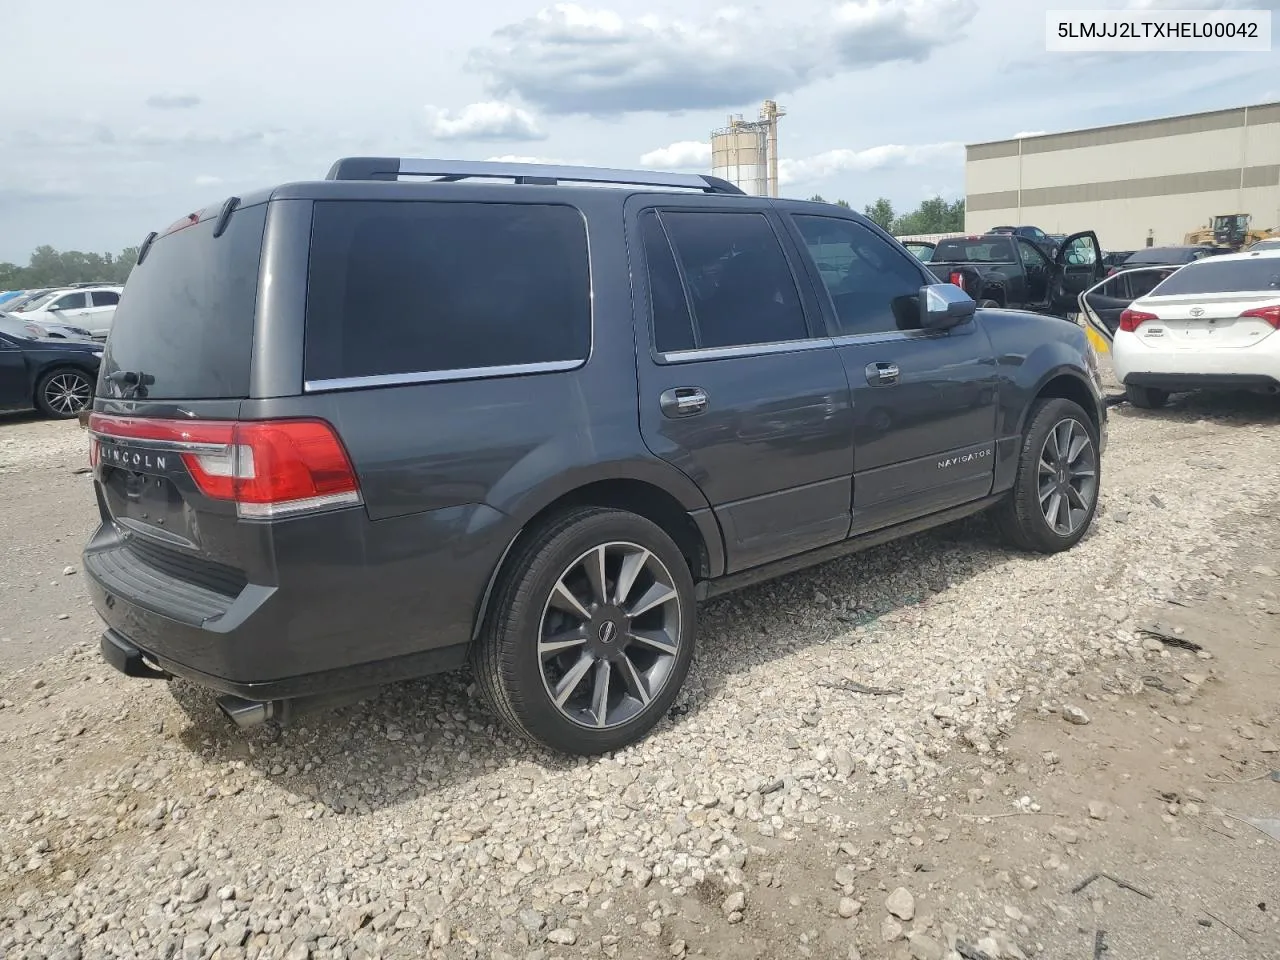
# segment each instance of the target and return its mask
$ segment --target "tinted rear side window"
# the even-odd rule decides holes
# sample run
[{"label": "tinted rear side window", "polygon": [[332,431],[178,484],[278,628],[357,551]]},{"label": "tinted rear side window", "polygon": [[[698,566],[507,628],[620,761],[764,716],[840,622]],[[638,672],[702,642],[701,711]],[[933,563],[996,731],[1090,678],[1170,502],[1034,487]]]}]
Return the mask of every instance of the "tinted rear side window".
[{"label": "tinted rear side window", "polygon": [[1280,293],[1280,257],[1260,257],[1256,259],[1228,261],[1209,258],[1187,265],[1174,273],[1151,292],[1154,296],[1248,292]]},{"label": "tinted rear side window", "polygon": [[304,377],[310,381],[584,360],[591,348],[590,286],[585,225],[581,213],[569,206],[462,202],[324,201],[315,203],[309,272]]},{"label": "tinted rear side window", "polygon": [[121,392],[105,378],[117,370],[146,375],[146,397],[153,399],[193,399],[242,398],[248,395],[259,264],[268,204],[264,203],[236,210],[221,237],[213,237],[216,215],[155,240],[142,263],[132,270],[116,310],[101,369],[99,395],[116,396]]}]

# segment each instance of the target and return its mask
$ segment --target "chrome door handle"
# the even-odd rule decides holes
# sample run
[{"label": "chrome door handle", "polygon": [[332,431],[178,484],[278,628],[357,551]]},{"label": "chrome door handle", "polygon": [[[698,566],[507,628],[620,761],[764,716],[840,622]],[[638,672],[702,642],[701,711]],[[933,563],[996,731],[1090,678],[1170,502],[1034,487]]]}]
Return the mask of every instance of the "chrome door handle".
[{"label": "chrome door handle", "polygon": [[865,372],[868,382],[873,385],[890,384],[895,383],[899,376],[899,368],[896,364],[885,362],[867,364]]},{"label": "chrome door handle", "polygon": [[674,418],[690,416],[703,412],[706,408],[708,401],[708,396],[705,390],[699,387],[680,387],[666,390],[660,395],[660,405],[663,412],[667,417]]}]

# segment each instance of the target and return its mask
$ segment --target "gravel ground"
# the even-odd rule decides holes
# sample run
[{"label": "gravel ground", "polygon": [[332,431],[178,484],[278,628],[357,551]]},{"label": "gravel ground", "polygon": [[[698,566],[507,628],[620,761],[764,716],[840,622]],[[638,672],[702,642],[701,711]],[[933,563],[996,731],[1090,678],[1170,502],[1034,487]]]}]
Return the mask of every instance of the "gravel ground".
[{"label": "gravel ground", "polygon": [[[682,699],[649,740],[604,759],[568,762],[507,735],[462,673],[399,686],[378,697],[284,730],[232,731],[201,690],[121,678],[100,663],[74,565],[94,509],[80,467],[84,435],[72,424],[0,422],[1,532],[25,559],[0,582],[0,634],[18,640],[0,691],[0,957],[322,958],[789,957],[1088,957],[1095,935],[1084,913],[1027,898],[1078,860],[1082,842],[1108,843],[1080,808],[1030,835],[1013,823],[1039,801],[1004,794],[1061,782],[1015,758],[1069,750],[1101,703],[1119,701],[1101,681],[1163,665],[1170,651],[1147,648],[1134,626],[1155,603],[1186,602],[1195,584],[1230,584],[1254,534],[1280,532],[1275,503],[1280,407],[1274,400],[1190,399],[1158,413],[1114,409],[1099,518],[1078,549],[1048,559],[1007,552],[981,517],[703,605],[700,653]],[[1114,933],[1106,957],[1243,956],[1277,933],[1271,912],[1261,927],[1194,926],[1213,935],[1200,955],[1167,931],[1144,943]],[[1278,882],[1266,836],[1256,832],[1204,868]],[[1255,604],[1257,677],[1274,670],[1274,580],[1268,600],[1264,542]],[[1022,844],[1034,860],[1010,871],[992,862]],[[1251,745],[1280,736],[1261,713]],[[1144,844],[1153,827],[1134,817],[1131,842]],[[1186,651],[1184,672],[1214,670]],[[1118,712],[1113,736],[1139,736]],[[1081,748],[1081,771],[1097,751]]]}]

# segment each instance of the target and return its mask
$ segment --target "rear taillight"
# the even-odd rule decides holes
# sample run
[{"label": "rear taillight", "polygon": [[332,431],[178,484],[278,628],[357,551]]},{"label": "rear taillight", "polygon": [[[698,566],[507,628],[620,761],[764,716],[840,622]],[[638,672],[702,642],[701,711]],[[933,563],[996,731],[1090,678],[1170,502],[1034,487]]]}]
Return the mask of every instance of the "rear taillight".
[{"label": "rear taillight", "polygon": [[1106,276],[1111,276],[1117,273],[1118,268],[1114,266],[1108,268]]},{"label": "rear taillight", "polygon": [[1129,309],[1125,309],[1121,314],[1119,320],[1119,329],[1126,332],[1135,332],[1138,326],[1145,322],[1159,319],[1157,315],[1151,313]]},{"label": "rear taillight", "polygon": [[149,449],[171,450],[180,456],[201,493],[212,499],[235,502],[240,517],[266,518],[361,503],[358,480],[342,443],[331,425],[322,420],[302,419],[257,421],[179,421],[113,416],[93,413],[89,425],[92,436],[91,464],[96,467],[100,459],[99,437]]},{"label": "rear taillight", "polygon": [[949,282],[963,290],[965,289],[964,277],[961,272],[956,271],[950,273]]},{"label": "rear taillight", "polygon": [[1269,306],[1257,308],[1243,312],[1240,316],[1242,318],[1256,318],[1264,320],[1274,328],[1280,330],[1280,305],[1273,305]]}]

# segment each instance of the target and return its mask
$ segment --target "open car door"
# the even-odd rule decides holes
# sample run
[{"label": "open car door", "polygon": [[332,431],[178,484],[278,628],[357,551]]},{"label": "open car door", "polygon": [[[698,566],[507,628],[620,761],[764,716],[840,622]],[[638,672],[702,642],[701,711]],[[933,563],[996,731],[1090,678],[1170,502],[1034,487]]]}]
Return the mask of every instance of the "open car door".
[{"label": "open car door", "polygon": [[1050,298],[1050,308],[1060,316],[1076,311],[1078,298],[1104,278],[1101,248],[1096,233],[1092,231],[1085,231],[1065,237],[1055,257],[1053,282],[1051,286],[1055,294]]},{"label": "open car door", "polygon": [[1108,352],[1118,326],[1121,313],[1135,300],[1146,295],[1179,267],[1173,266],[1138,267],[1116,273],[1082,293],[1078,299],[1080,318],[1093,345],[1100,353]]}]

